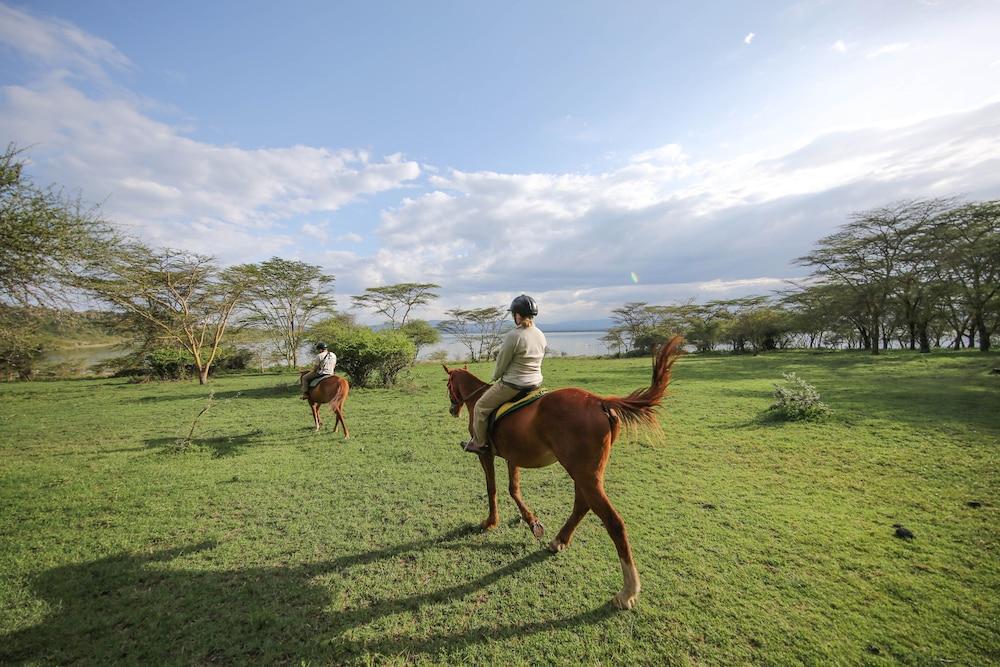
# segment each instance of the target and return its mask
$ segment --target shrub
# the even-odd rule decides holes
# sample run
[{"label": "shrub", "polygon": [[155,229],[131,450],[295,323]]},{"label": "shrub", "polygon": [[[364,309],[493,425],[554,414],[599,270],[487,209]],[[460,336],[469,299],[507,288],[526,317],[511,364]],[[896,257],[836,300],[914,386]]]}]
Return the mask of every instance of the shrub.
[{"label": "shrub", "polygon": [[427,355],[427,361],[432,362],[438,362],[443,363],[448,361],[449,355],[447,350],[437,350]]},{"label": "shrub", "polygon": [[210,373],[217,371],[223,372],[240,371],[246,370],[254,359],[254,355],[253,351],[243,348],[220,348],[210,369]]},{"label": "shrub", "polygon": [[360,387],[393,385],[400,371],[412,364],[416,355],[415,346],[407,336],[396,331],[374,332],[364,327],[349,328],[339,327],[334,331],[330,331],[319,324],[312,332],[311,337],[316,340],[325,340],[331,349],[337,356],[337,370],[347,375],[353,384]]},{"label": "shrub", "polygon": [[414,345],[416,353],[419,354],[420,349],[428,345],[432,345],[438,343],[441,339],[441,335],[439,331],[424,320],[411,320],[397,330],[408,337]]},{"label": "shrub", "polygon": [[157,348],[145,353],[142,362],[142,367],[152,378],[163,380],[173,380],[185,378],[190,376],[191,358],[187,352],[176,348]]},{"label": "shrub", "polygon": [[774,394],[776,401],[769,409],[773,414],[779,418],[791,421],[820,419],[830,413],[830,408],[820,400],[819,394],[815,388],[793,373],[783,373],[785,384],[776,384]]}]

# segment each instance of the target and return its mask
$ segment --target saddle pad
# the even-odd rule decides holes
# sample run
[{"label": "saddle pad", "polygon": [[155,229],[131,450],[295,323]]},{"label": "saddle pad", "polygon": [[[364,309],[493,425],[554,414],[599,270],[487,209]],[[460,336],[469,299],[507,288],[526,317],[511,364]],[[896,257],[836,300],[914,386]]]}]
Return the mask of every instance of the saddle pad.
[{"label": "saddle pad", "polygon": [[313,388],[326,379],[333,376],[331,375],[321,375],[310,381],[309,386],[311,388]]},{"label": "saddle pad", "polygon": [[502,404],[491,416],[489,424],[491,428],[505,416],[520,409],[541,398],[549,391],[544,388],[539,388],[518,399]]}]

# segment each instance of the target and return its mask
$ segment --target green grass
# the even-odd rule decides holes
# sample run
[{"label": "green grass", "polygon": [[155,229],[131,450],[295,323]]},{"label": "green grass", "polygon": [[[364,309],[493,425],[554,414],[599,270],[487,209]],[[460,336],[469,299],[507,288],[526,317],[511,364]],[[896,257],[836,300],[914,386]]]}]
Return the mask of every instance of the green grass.
[{"label": "green grass", "polygon": [[[1000,660],[1000,449],[1000,377],[989,373],[1000,357],[976,353],[884,354],[787,352],[754,357],[691,356],[677,363],[671,396],[661,412],[662,434],[639,434],[617,442],[607,473],[608,493],[627,523],[644,589],[635,611],[619,612],[607,604],[622,582],[614,547],[597,518],[588,514],[569,549],[550,556],[519,521],[513,501],[501,493],[501,528],[485,534],[476,527],[486,514],[484,479],[476,458],[458,451],[467,421],[451,419],[440,365],[422,365],[396,390],[353,390],[345,409],[352,440],[312,431],[308,407],[294,397],[291,376],[223,376],[204,388],[192,383],[130,384],[113,379],[0,385],[0,663],[262,663],[891,664],[984,664]],[[622,394],[648,383],[649,360],[556,360],[546,361],[547,387],[582,386],[601,394]],[[793,371],[816,387],[835,413],[824,422],[776,423],[762,418],[782,373]],[[559,465],[522,474],[524,498],[547,526],[546,541],[558,531],[572,504],[572,484]],[[212,389],[219,402],[199,420],[190,449],[175,451]],[[893,524],[903,524],[915,534],[911,542],[895,538]],[[507,474],[500,461],[497,480],[505,490]]]}]

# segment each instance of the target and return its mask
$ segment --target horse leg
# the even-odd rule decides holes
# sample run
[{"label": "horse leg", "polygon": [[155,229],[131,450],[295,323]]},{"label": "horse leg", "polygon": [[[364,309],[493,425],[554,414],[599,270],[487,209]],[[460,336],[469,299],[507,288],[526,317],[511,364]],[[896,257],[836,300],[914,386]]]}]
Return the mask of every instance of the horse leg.
[{"label": "horse leg", "polygon": [[496,527],[499,522],[494,461],[494,454],[490,452],[479,454],[479,459],[484,471],[486,478],[489,507],[489,515],[480,525],[485,530],[490,530]]},{"label": "horse leg", "polygon": [[580,522],[589,510],[588,506],[579,485],[575,484],[575,496],[573,509],[570,515],[556,537],[549,545],[549,550],[556,553],[566,548],[570,543],[574,532]]},{"label": "horse leg", "polygon": [[[344,438],[345,440],[349,438],[349,433],[343,415],[341,407],[339,405],[333,409],[338,423],[342,426],[344,433]],[[336,423],[334,429],[336,432]]]},{"label": "horse leg", "polygon": [[520,492],[520,470],[514,463],[508,462],[509,480],[509,492],[518,507],[522,518],[530,527],[535,538],[540,540],[544,532],[544,527],[527,506],[524,502]]},{"label": "horse leg", "polygon": [[633,560],[624,522],[610,502],[604,490],[601,477],[593,477],[580,483],[584,498],[592,511],[600,517],[616,547],[619,557],[623,574],[623,589],[612,598],[613,605],[621,609],[630,609],[635,605],[641,588],[639,576]]},{"label": "horse leg", "polygon": [[319,431],[322,424],[320,413],[320,404],[315,402],[309,402],[313,413],[315,428],[316,431]]}]

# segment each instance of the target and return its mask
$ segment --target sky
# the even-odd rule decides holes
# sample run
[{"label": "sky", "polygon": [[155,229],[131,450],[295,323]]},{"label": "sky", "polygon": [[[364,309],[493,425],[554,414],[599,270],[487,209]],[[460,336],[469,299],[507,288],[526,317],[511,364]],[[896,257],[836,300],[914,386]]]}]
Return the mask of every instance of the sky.
[{"label": "sky", "polygon": [[438,282],[441,298],[416,316],[439,320],[447,309],[506,304],[519,293],[532,294],[540,305],[539,323],[602,319],[628,300],[662,304],[769,293],[809,273],[794,261],[855,213],[916,196],[1000,199],[1000,0],[810,0],[775,2],[249,2],[0,1],[0,140],[26,149],[35,182],[56,183],[101,208],[105,217],[146,242],[213,255],[226,265],[282,257],[320,265],[336,277],[336,299],[343,310],[367,287],[404,282]]}]

